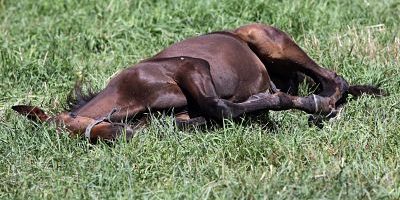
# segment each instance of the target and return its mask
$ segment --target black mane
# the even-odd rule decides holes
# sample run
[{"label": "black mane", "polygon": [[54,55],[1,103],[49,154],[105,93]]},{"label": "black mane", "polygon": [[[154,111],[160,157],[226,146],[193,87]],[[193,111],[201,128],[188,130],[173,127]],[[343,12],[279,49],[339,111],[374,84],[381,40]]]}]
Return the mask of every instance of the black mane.
[{"label": "black mane", "polygon": [[95,92],[91,87],[86,84],[85,85],[86,90],[84,92],[82,81],[80,80],[75,83],[75,85],[73,89],[72,89],[67,97],[66,106],[65,104],[65,109],[70,112],[73,112],[77,110],[82,107],[95,97],[100,92]]}]

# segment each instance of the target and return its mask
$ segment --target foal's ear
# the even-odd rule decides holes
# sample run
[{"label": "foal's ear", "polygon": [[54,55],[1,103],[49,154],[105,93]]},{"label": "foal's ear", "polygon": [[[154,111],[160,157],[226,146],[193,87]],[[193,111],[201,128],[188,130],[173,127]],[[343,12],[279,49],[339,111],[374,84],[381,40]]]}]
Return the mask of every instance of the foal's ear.
[{"label": "foal's ear", "polygon": [[15,105],[17,106],[12,106],[12,109],[20,114],[25,116],[29,119],[36,122],[43,122],[49,119],[50,118],[43,110],[38,107],[34,106],[22,105]]}]

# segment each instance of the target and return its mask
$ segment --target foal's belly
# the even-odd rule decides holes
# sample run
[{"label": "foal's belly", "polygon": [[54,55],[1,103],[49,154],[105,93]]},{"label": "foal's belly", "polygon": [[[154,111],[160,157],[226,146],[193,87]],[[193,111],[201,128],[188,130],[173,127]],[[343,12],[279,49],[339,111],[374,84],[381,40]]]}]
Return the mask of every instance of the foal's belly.
[{"label": "foal's belly", "polygon": [[266,70],[263,64],[255,54],[251,50],[246,43],[235,37],[234,37],[232,33],[214,33],[184,40],[167,48],[155,56],[155,58],[165,58],[170,57],[185,56],[204,59],[210,64],[211,75],[214,83],[217,94],[222,98],[229,99],[233,101],[243,101],[253,94],[259,93],[269,89],[269,78]]}]

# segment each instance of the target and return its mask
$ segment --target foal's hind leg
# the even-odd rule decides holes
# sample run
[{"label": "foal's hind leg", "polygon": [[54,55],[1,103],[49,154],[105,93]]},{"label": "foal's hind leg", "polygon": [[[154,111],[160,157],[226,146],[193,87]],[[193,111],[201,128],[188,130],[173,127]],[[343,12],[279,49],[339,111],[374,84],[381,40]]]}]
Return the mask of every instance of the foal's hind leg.
[{"label": "foal's hind leg", "polygon": [[328,114],[332,111],[332,107],[330,105],[330,99],[328,98],[315,95],[306,97],[297,97],[281,92],[277,92],[273,94],[265,93],[261,93],[251,96],[247,101],[239,103],[235,103],[225,99],[221,99],[217,94],[212,79],[208,63],[206,61],[198,60],[196,62],[192,62],[183,67],[179,74],[176,77],[178,84],[190,97],[194,99],[205,115],[218,119],[229,118],[234,118],[243,114],[266,109],[269,110],[278,110],[297,109],[302,110],[308,113],[317,113]]},{"label": "foal's hind leg", "polygon": [[252,49],[259,57],[262,60],[271,76],[272,77],[284,77],[288,74],[292,74],[297,72],[301,72],[315,80],[317,84],[320,84],[321,90],[319,91],[319,95],[330,98],[332,102],[330,103],[333,105],[341,98],[348,88],[347,82],[341,77],[332,71],[321,67],[315,62],[285,33],[273,27],[260,24],[253,24],[245,26],[239,28],[234,31],[240,38],[247,42]]}]

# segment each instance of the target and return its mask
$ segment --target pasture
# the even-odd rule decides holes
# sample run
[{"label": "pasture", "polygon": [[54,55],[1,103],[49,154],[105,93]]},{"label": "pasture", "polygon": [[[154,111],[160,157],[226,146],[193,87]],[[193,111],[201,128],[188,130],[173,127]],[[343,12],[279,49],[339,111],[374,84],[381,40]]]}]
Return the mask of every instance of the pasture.
[{"label": "pasture", "polygon": [[[0,199],[61,199],[125,199],[140,198],[175,199],[293,199],[400,199],[400,31],[400,3],[396,0],[369,1],[365,0],[345,1],[304,0],[300,1],[248,0],[244,1],[214,0],[197,1],[189,0],[150,1],[144,0],[76,1],[72,0],[0,0]],[[140,130],[131,142],[119,141],[112,145],[101,143],[93,146],[84,140],[56,134],[55,126],[34,124],[10,110],[11,105],[29,103],[40,106],[50,113],[60,112],[67,97],[76,80],[82,78],[99,91],[114,73],[154,54],[170,44],[188,37],[225,29],[230,29],[252,22],[260,22],[273,25],[288,33],[310,56],[323,66],[335,70],[351,83],[375,84],[389,92],[390,96],[381,98],[363,97],[347,104],[339,119],[325,123],[324,128],[308,127],[307,114],[297,111],[269,112],[270,119],[274,122],[276,129],[268,129],[264,124],[249,120],[234,122],[226,120],[222,126],[201,130],[196,129],[181,131],[176,128],[171,117],[156,117],[148,127]]]}]

